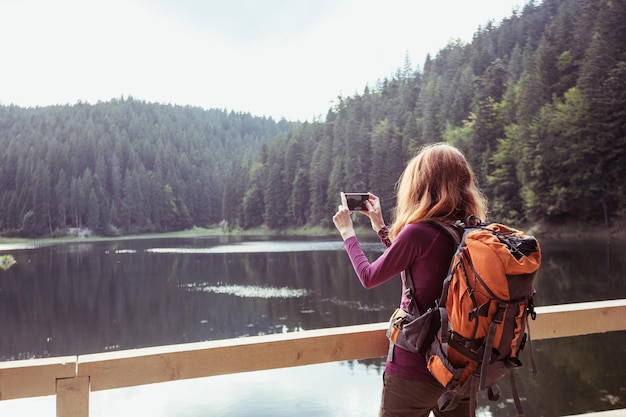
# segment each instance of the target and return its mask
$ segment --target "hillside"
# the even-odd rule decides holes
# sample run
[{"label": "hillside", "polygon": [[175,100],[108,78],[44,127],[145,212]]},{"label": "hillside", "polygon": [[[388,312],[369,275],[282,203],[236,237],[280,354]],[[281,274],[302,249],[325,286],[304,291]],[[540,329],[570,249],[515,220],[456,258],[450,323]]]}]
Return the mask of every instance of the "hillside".
[{"label": "hillside", "polygon": [[490,199],[491,219],[526,224],[612,224],[624,222],[626,211],[626,47],[626,0],[545,0],[539,4],[530,2],[523,10],[498,23],[488,22],[477,31],[471,43],[451,42],[415,70],[408,61],[395,74],[351,97],[341,97],[322,122],[298,124],[231,112],[154,104],[126,98],[105,103],[36,108],[0,107],[0,233],[5,236],[57,236],[72,228],[87,228],[104,235],[181,230],[194,225],[204,227],[219,224],[226,228],[328,226],[339,201],[338,191],[370,191],[382,197],[385,210],[394,207],[394,185],[405,163],[422,144],[445,140],[463,149],[478,175],[481,187]]},{"label": "hillside", "polygon": [[451,42],[416,70],[408,63],[393,76],[355,96],[343,98],[328,114],[325,123],[300,126],[290,137],[268,143],[248,178],[242,211],[228,218],[230,223],[249,227],[263,223],[276,228],[288,225],[330,225],[330,215],[336,210],[340,191],[370,191],[382,197],[384,209],[394,207],[394,186],[405,163],[421,145],[430,142],[447,141],[461,148],[478,174],[480,185],[490,199],[491,218],[514,223],[550,225],[564,224],[609,225],[625,220],[626,200],[624,181],[626,169],[626,42],[626,1],[592,1],[546,0],[539,5],[530,3],[523,10],[498,24],[489,22],[475,34],[472,43]]},{"label": "hillside", "polygon": [[[246,160],[258,153],[261,144],[291,129],[291,123],[232,112],[146,103],[130,98],[92,105],[84,104],[38,108],[0,107],[0,229],[5,236],[37,237],[63,235],[71,228],[89,229],[99,235],[112,235],[179,230],[194,226],[216,224],[222,220],[226,175],[232,171],[234,161]],[[245,168],[234,165],[238,175],[248,175]]]}]

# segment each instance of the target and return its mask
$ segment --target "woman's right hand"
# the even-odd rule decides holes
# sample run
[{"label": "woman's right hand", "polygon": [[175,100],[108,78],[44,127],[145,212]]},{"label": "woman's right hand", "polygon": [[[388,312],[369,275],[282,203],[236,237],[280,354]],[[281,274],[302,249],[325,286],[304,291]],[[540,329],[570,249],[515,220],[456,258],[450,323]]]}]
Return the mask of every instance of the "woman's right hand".
[{"label": "woman's right hand", "polygon": [[384,219],[383,220],[382,210],[379,198],[373,194],[369,192],[369,199],[365,203],[368,210],[360,212],[369,217],[373,229],[376,233],[385,226]]}]

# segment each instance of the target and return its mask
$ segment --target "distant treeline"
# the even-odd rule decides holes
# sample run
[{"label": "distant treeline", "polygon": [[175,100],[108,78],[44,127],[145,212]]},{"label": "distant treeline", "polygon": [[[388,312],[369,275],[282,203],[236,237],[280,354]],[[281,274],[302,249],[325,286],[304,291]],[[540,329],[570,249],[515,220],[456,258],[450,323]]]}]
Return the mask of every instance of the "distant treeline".
[{"label": "distant treeline", "polygon": [[6,236],[45,236],[63,234],[70,228],[87,228],[106,235],[178,230],[191,227],[220,225],[225,228],[328,226],[339,201],[339,191],[372,191],[382,198],[385,210],[395,205],[394,186],[406,162],[422,144],[446,140],[462,149],[473,166],[490,201],[491,218],[506,222],[551,224],[558,223],[608,224],[625,221],[626,209],[626,0],[545,0],[539,4],[532,2],[496,26],[492,21],[477,30],[471,43],[451,42],[416,70],[408,60],[395,74],[351,97],[339,97],[323,121],[294,123],[232,112],[147,103],[129,98],[104,103],[24,109],[14,106],[0,106],[0,232]]},{"label": "distant treeline", "polygon": [[[5,236],[53,236],[65,234],[69,228],[87,228],[98,234],[110,235],[181,230],[195,225],[205,226],[219,223],[231,208],[224,206],[227,178],[233,160],[249,160],[257,155],[260,144],[293,129],[292,123],[221,110],[212,110],[145,103],[128,98],[93,105],[83,104],[27,109],[12,106],[0,108],[0,229]],[[245,169],[235,174],[245,177],[249,174]]]}]

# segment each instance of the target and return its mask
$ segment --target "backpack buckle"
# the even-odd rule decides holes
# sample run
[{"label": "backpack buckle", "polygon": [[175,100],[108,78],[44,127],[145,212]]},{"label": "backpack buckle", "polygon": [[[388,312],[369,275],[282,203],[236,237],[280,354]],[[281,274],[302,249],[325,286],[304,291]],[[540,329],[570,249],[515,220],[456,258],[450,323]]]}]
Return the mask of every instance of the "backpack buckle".
[{"label": "backpack buckle", "polygon": [[480,316],[484,317],[488,317],[489,309],[490,305],[490,301],[488,301],[479,307],[475,308],[469,312],[468,317],[468,321],[472,321]]},{"label": "backpack buckle", "polygon": [[534,304],[532,300],[532,298],[528,303],[527,310],[527,314],[530,316],[532,320],[536,320],[536,313],[534,308]]}]

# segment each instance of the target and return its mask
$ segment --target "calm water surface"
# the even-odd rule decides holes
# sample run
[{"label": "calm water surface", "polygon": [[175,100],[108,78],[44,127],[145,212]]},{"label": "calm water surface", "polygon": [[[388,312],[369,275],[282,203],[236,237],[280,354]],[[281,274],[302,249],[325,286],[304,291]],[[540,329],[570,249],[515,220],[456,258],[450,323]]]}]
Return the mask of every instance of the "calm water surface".
[{"label": "calm water surface", "polygon": [[[221,237],[122,240],[90,243],[72,243],[33,247],[0,245],[0,254],[12,253],[18,263],[7,271],[0,271],[0,316],[3,332],[0,342],[0,361],[89,353],[386,321],[400,299],[399,278],[372,290],[362,289],[336,236],[324,237],[257,238]],[[91,416],[135,416],[137,408],[152,416],[292,416],[296,410],[299,416],[376,416],[379,402],[383,362],[378,360],[343,362],[207,378],[91,393]],[[551,417],[588,411],[626,407],[626,333],[618,333],[534,342],[533,346],[540,373],[536,378],[526,369],[520,370],[518,379],[527,415]],[[626,245],[601,241],[542,241],[544,260],[537,281],[538,305],[625,298]],[[1,415],[55,415],[54,397],[0,402]],[[481,397],[479,416],[515,416],[514,408],[506,399],[494,404]],[[384,249],[376,240],[364,242],[365,251],[373,260]],[[507,383],[501,384],[506,398]]]}]

